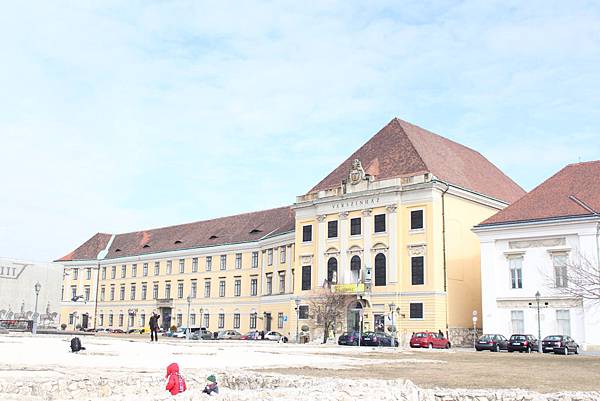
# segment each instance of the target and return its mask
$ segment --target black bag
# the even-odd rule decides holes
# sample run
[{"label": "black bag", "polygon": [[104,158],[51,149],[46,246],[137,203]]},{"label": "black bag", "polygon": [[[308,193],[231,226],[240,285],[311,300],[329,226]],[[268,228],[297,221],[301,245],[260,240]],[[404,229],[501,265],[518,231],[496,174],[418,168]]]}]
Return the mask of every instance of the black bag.
[{"label": "black bag", "polygon": [[75,353],[85,349],[85,348],[81,346],[81,342],[79,338],[77,337],[75,337],[71,339],[71,343],[70,348],[71,346],[71,351]]}]

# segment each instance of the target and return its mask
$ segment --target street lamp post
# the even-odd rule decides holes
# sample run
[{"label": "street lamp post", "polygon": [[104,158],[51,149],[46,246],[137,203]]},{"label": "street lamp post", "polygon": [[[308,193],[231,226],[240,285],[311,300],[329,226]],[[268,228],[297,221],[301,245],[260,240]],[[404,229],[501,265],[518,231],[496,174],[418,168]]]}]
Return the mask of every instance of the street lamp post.
[{"label": "street lamp post", "polygon": [[191,332],[190,325],[190,311],[192,298],[193,297],[189,296],[187,298],[188,309],[187,314],[187,323],[186,336],[186,340],[190,340],[190,330]]},{"label": "street lamp post", "polygon": [[535,295],[537,307],[537,314],[538,334],[538,352],[541,353],[542,351],[541,327],[540,310],[540,301],[541,295],[539,291],[537,291]]},{"label": "street lamp post", "polygon": [[34,311],[33,318],[32,332],[34,335],[37,333],[37,329],[38,311],[37,313],[38,307],[38,299],[41,288],[41,284],[37,281],[35,285],[34,284],[34,289],[36,296]]},{"label": "street lamp post", "polygon": [[294,299],[294,301],[296,306],[295,307],[297,317],[296,322],[296,343],[299,343],[299,306],[301,301],[299,297],[298,297]]},{"label": "street lamp post", "polygon": [[395,345],[395,332],[394,317],[394,313],[396,305],[394,303],[390,303],[389,306],[390,311],[391,315],[392,333],[392,347],[396,346]]}]

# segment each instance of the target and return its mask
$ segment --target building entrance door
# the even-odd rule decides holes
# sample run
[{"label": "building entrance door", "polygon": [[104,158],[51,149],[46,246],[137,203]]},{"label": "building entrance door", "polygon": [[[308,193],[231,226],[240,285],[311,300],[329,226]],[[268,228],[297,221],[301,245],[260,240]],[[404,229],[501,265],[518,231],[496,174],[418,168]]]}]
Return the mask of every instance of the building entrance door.
[{"label": "building entrance door", "polygon": [[161,322],[162,322],[160,326],[166,331],[170,329],[172,317],[172,308],[163,307],[159,309],[160,318]]},{"label": "building entrance door", "polygon": [[82,314],[82,320],[81,327],[84,328],[88,328],[88,324],[89,316],[86,312],[85,314]]},{"label": "building entrance door", "polygon": [[358,302],[353,302],[349,304],[347,312],[347,331],[353,331],[362,332],[362,317],[363,307],[361,303],[357,301]]}]

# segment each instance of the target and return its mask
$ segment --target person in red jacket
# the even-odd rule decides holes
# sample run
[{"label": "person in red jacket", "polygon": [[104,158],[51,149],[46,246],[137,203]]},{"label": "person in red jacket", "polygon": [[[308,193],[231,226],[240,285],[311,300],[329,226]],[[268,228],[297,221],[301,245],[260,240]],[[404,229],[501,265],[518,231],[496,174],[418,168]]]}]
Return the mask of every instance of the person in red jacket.
[{"label": "person in red jacket", "polygon": [[166,387],[166,390],[169,391],[172,395],[176,395],[186,390],[186,384],[184,378],[180,375],[179,371],[179,367],[177,363],[171,363],[167,368],[167,372],[166,377],[168,380]]}]

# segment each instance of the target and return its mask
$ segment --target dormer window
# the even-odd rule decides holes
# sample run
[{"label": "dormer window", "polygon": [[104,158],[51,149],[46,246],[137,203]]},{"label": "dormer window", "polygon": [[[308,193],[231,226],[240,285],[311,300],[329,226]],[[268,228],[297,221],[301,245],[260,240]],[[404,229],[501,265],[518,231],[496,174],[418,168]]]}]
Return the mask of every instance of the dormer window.
[{"label": "dormer window", "polygon": [[173,243],[176,244],[182,244],[182,241],[181,240],[177,240]]},{"label": "dormer window", "polygon": [[143,244],[143,248],[148,248],[151,246],[149,244],[145,244],[144,246]]},{"label": "dormer window", "polygon": [[121,252],[121,249],[118,248],[114,251],[117,252]]},{"label": "dormer window", "polygon": [[257,234],[263,231],[259,230],[260,229],[254,229],[252,230],[248,233],[253,234]]},{"label": "dormer window", "polygon": [[219,237],[215,235],[211,235],[209,238],[211,240],[216,239]]}]

